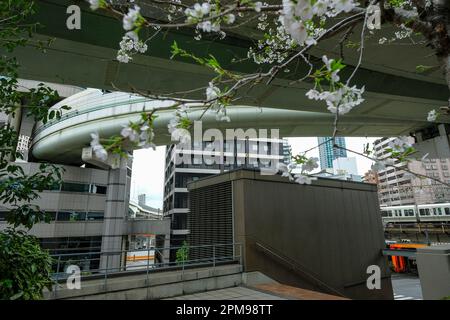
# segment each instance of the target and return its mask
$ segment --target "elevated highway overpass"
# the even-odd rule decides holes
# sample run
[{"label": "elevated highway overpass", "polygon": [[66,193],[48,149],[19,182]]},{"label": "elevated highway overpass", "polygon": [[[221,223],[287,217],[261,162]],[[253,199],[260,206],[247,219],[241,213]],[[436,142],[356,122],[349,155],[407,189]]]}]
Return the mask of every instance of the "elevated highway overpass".
[{"label": "elevated highway overpass", "polygon": [[[120,40],[124,33],[120,21],[100,11],[92,12],[83,1],[79,4],[82,8],[81,30],[70,30],[66,29],[67,7],[72,1],[38,0],[38,11],[34,19],[42,25],[36,36],[36,40],[53,40],[49,47],[43,52],[32,45],[18,49],[15,53],[21,65],[20,75],[24,78],[111,90],[118,88],[123,91],[138,90],[168,94],[206,86],[212,75],[208,70],[183,59],[170,59],[170,47],[174,40],[183,48],[201,56],[212,54],[230,70],[245,73],[256,71],[259,67],[247,60],[241,63],[234,63],[229,61],[246,57],[248,48],[258,36],[258,31],[251,25],[230,30],[224,41],[209,39],[198,41],[193,39],[191,30],[177,30],[156,35],[151,42],[147,54],[136,56],[130,64],[119,64],[115,58]],[[422,45],[378,45],[379,37],[392,35],[395,29],[387,25],[381,30],[367,40],[362,67],[357,73],[353,83],[366,86],[365,102],[341,118],[340,134],[344,136],[395,136],[409,133],[428,126],[426,115],[429,110],[448,104],[448,89],[439,69],[420,74],[415,71],[417,65],[435,66],[437,62],[431,50]],[[323,102],[311,101],[305,97],[305,92],[311,88],[311,83],[292,81],[304,75],[307,68],[296,64],[289,68],[290,72],[281,72],[270,85],[261,84],[255,87],[238,102],[242,105],[230,107],[231,124],[217,123],[213,117],[204,119],[205,126],[242,128],[251,127],[280,128],[282,136],[326,136],[331,134],[333,118]],[[118,131],[110,126],[119,126],[136,117],[134,101],[128,111],[115,109],[118,113],[95,126],[106,135]],[[338,36],[326,40],[317,48],[311,51],[311,61],[315,62],[323,54],[335,57],[339,56]],[[170,115],[163,112],[157,120],[156,127],[158,135],[157,144],[165,144],[170,140],[165,127]],[[342,72],[343,77],[351,73],[358,57],[357,50],[344,46],[344,62],[348,65]],[[47,151],[39,148],[43,132],[34,143],[36,156],[47,158]],[[143,15],[150,17],[158,17],[158,13],[143,7]],[[357,43],[359,35],[358,27],[349,40]],[[87,125],[79,135],[87,136],[91,129]],[[197,94],[185,94],[184,98],[197,98]],[[59,133],[55,123],[52,140]],[[439,121],[448,122],[450,118],[443,116]],[[68,125],[67,119],[57,125]],[[71,138],[68,145],[75,141]]]},{"label": "elevated highway overpass", "polygon": [[[52,108],[58,108],[63,105],[71,106],[71,110],[65,111],[60,119],[55,119],[37,126],[32,137],[32,153],[35,158],[59,163],[76,164],[82,164],[81,154],[83,148],[89,146],[91,139],[90,134],[96,132],[103,138],[119,134],[121,129],[132,121],[138,121],[143,110],[151,110],[170,105],[171,101],[157,101],[135,95],[120,92],[104,93],[100,90],[94,89],[89,89],[72,96],[62,101]],[[217,121],[214,114],[206,113],[202,120],[203,130],[210,128],[227,129],[244,128],[267,129],[280,129],[280,136],[301,136],[306,134],[318,136],[327,134],[334,115],[327,113],[270,108],[260,108],[253,106],[232,106],[227,110],[232,122],[223,122]],[[371,125],[375,127],[379,126],[390,130],[389,134],[398,129],[399,123],[393,119],[373,118],[365,119],[363,115],[352,114],[342,119],[341,126],[353,126],[357,123],[363,123],[367,126]],[[155,123],[155,144],[160,145],[166,145],[171,143],[171,138],[168,132],[167,125],[173,116],[173,111],[158,111],[158,117]],[[194,120],[199,118],[203,112],[202,108],[192,107],[189,116]],[[379,136],[384,132],[377,130]]]}]

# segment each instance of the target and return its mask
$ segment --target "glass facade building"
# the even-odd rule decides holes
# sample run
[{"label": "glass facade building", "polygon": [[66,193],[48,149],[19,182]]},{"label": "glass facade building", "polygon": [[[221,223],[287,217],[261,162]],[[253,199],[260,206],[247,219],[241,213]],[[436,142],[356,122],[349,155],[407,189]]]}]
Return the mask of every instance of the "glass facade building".
[{"label": "glass facade building", "polygon": [[[332,137],[318,137],[319,150],[320,164],[322,170],[329,168],[333,168],[333,160],[342,157],[347,157],[347,153],[345,149],[333,148],[333,144]],[[345,137],[335,137],[335,143],[341,147],[346,148]]]}]

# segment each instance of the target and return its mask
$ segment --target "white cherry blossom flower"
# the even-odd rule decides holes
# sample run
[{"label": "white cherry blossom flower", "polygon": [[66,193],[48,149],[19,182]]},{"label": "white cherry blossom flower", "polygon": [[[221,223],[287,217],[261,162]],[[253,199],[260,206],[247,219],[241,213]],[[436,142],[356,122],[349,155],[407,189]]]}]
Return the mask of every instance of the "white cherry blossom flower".
[{"label": "white cherry blossom flower", "polygon": [[108,153],[101,143],[100,144],[100,139],[98,133],[92,133],[91,135],[91,139],[92,139],[90,144],[94,153],[96,157],[103,161],[106,161],[108,157]]},{"label": "white cherry blossom flower", "polygon": [[346,114],[352,110],[356,106],[362,103],[365,100],[361,97],[364,91],[364,86],[360,89],[356,88],[356,86],[350,87],[346,86],[346,85],[333,92],[327,91],[322,92],[319,96],[319,100],[325,100],[328,107],[327,109],[332,113]]},{"label": "white cherry blossom flower", "polygon": [[277,163],[277,167],[278,171],[281,171],[282,175],[282,177],[289,177],[291,176],[289,172],[288,167],[285,163],[279,163],[281,162]]},{"label": "white cherry blossom flower", "polygon": [[337,71],[333,71],[331,74],[331,78],[332,82],[339,82],[340,78],[338,74],[339,70],[335,70]]},{"label": "white cherry blossom flower", "polygon": [[317,177],[312,177],[305,175],[300,174],[296,174],[295,176],[294,174],[294,180],[296,183],[303,184],[307,184],[309,185],[313,182],[311,181],[317,180]]},{"label": "white cherry blossom flower", "polygon": [[193,8],[187,8],[184,12],[185,14],[188,18],[188,22],[194,22],[198,20],[198,19],[202,19],[204,16],[209,14],[211,9],[211,7],[209,3],[206,2],[201,4],[199,3],[194,4]]},{"label": "white cherry blossom flower", "polygon": [[310,89],[312,90],[309,90],[306,94],[307,97],[311,100],[321,100],[320,97],[320,92],[315,89]]},{"label": "white cherry blossom flower", "polygon": [[177,141],[182,144],[189,144],[191,141],[191,136],[189,131],[183,128],[175,128],[171,133],[171,140],[173,141]]},{"label": "white cherry blossom flower", "polygon": [[334,0],[332,3],[333,6],[336,11],[336,13],[344,12],[348,12],[347,13],[354,9],[358,4],[359,3],[352,1],[354,0]]},{"label": "white cherry blossom flower", "polygon": [[139,133],[137,132],[132,128],[128,126],[125,126],[121,131],[121,133],[122,137],[127,138],[131,141],[134,142],[140,141],[139,140]]},{"label": "white cherry blossom flower", "polygon": [[102,0],[89,0],[88,3],[89,1],[91,10],[96,10],[100,7],[101,1]]},{"label": "white cherry blossom flower", "polygon": [[410,141],[410,138],[406,136],[402,136],[395,139],[388,144],[389,146],[393,151],[402,153],[406,151],[408,148],[412,147],[412,145]]},{"label": "white cherry blossom flower", "polygon": [[209,82],[209,85],[207,89],[206,90],[206,97],[208,101],[213,100],[219,97],[220,95],[220,89],[217,87],[211,82]]},{"label": "white cherry blossom flower", "polygon": [[322,60],[326,67],[328,71],[331,71],[331,66],[334,61],[334,59],[327,59],[329,58],[325,55],[323,55],[322,58]]},{"label": "white cherry blossom flower", "polygon": [[282,0],[283,9],[282,10],[283,15],[288,16],[293,16],[294,12],[294,8],[293,3],[291,0]]},{"label": "white cherry blossom flower", "polygon": [[329,2],[328,0],[318,0],[314,5],[312,9],[314,15],[321,16],[323,15],[327,12],[328,8]]},{"label": "white cherry blossom flower", "polygon": [[290,20],[287,20],[288,25],[287,28],[287,32],[289,33],[293,40],[295,40],[299,45],[303,45],[308,35],[307,30],[304,24],[300,21],[295,21],[291,22]]},{"label": "white cherry blossom flower", "polygon": [[139,40],[139,38],[136,32],[132,31],[128,31],[130,32],[127,32],[122,40],[126,40],[126,38],[129,38],[130,39],[134,42],[138,42]]},{"label": "white cherry blossom flower", "polygon": [[187,104],[183,104],[179,106],[178,109],[179,112],[184,113],[188,111],[189,110],[189,106]]},{"label": "white cherry blossom flower", "polygon": [[171,133],[177,128],[179,124],[179,120],[178,117],[175,117],[171,119],[168,124],[168,129],[169,133]]},{"label": "white cherry blossom flower", "polygon": [[437,115],[438,115],[436,111],[437,110],[432,109],[434,110],[429,111],[428,115],[427,116],[427,121],[432,122],[436,121]]},{"label": "white cherry blossom flower", "polygon": [[119,62],[124,63],[128,63],[132,58],[127,54],[123,52],[119,52],[116,58]]},{"label": "white cherry blossom flower", "polygon": [[147,125],[143,125],[145,126],[141,127],[141,134],[140,132],[139,138],[140,142],[138,144],[139,147],[146,148],[151,148],[154,150],[156,149],[156,145],[152,142],[154,137],[153,129]]},{"label": "white cherry blossom flower", "polygon": [[234,14],[228,14],[226,17],[226,23],[228,24],[232,24],[234,23],[236,19]]},{"label": "white cherry blossom flower", "polygon": [[130,30],[134,29],[135,25],[136,22],[140,15],[140,7],[136,5],[135,4],[134,8],[130,8],[128,12],[123,18],[123,29],[126,30]]},{"label": "white cherry blossom flower", "polygon": [[301,18],[304,22],[305,21],[312,19],[313,15],[313,10],[309,2],[310,1],[298,0],[297,4],[295,8],[294,12],[296,16]]},{"label": "white cherry blossom flower", "polygon": [[206,2],[204,2],[203,4],[202,2],[201,8],[201,10],[200,8],[202,14],[205,15],[209,14],[210,10],[210,4]]},{"label": "white cherry blossom flower", "polygon": [[219,107],[216,113],[216,120],[219,121],[223,121],[230,122],[231,120],[229,116],[227,116],[226,112],[226,108],[223,106],[219,106]]},{"label": "white cherry blossom flower", "polygon": [[204,32],[211,32],[212,30],[212,25],[211,21],[207,20],[209,21],[205,21],[197,24],[197,28],[203,31]]},{"label": "white cherry blossom flower", "polygon": [[372,164],[371,169],[372,170],[376,172],[384,170],[386,167],[386,166],[383,161],[377,161]]},{"label": "white cherry blossom flower", "polygon": [[306,171],[308,172],[312,171],[317,168],[318,168],[318,163],[319,159],[316,157],[310,157],[306,162],[302,164],[302,171]]},{"label": "white cherry blossom flower", "polygon": [[255,11],[259,13],[259,11],[260,13],[263,6],[263,3],[259,1],[255,3],[255,8],[254,6]]}]

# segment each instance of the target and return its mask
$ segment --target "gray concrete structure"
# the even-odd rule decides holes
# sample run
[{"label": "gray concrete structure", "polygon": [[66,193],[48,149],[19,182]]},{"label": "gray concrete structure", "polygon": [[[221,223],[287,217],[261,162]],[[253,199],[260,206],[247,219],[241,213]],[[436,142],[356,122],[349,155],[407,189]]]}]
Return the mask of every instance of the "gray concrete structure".
[{"label": "gray concrete structure", "polygon": [[[219,161],[209,164],[208,161],[212,155],[218,156],[217,150],[209,151],[206,147],[211,143],[210,141],[194,142],[191,150],[187,150],[179,146],[173,144],[166,147],[164,201],[163,211],[165,217],[170,217],[171,221],[171,247],[181,247],[186,238],[189,233],[187,226],[187,216],[189,211],[188,200],[188,193],[187,184],[192,181],[223,172],[238,168],[276,168],[278,163],[282,163],[289,159],[290,147],[286,140],[276,139],[257,139],[248,137],[244,140],[228,141],[224,142],[223,164]],[[171,261],[175,260],[176,250],[171,251]],[[179,160],[184,159],[191,160],[188,164]]]},{"label": "gray concrete structure", "polygon": [[[129,188],[131,177],[128,173],[129,171],[125,164],[119,169],[104,170],[93,168],[87,168],[63,165],[62,186],[53,190],[45,190],[39,193],[40,197],[33,202],[51,216],[51,222],[35,224],[29,233],[41,239],[43,246],[52,250],[51,253],[55,253],[60,249],[77,249],[90,248],[91,252],[104,251],[121,251],[126,249],[126,243],[129,235],[146,234],[154,234],[166,241],[163,245],[167,248],[170,237],[170,220],[164,220],[134,219],[128,216]],[[100,264],[100,268],[124,268],[123,258],[119,254],[110,256],[103,255]],[[28,162],[29,163],[17,163],[27,175],[36,173],[40,164]],[[5,230],[8,226],[5,220],[6,213],[10,207],[5,203],[0,208],[0,230]],[[164,254],[163,261],[168,261],[168,250]]]},{"label": "gray concrete structure", "polygon": [[[358,299],[392,299],[393,295],[387,261],[381,251],[384,247],[384,237],[376,190],[376,186],[361,183],[324,179],[315,180],[312,185],[298,185],[280,176],[261,176],[257,172],[246,170],[238,170],[193,182],[188,185],[190,200],[190,212],[188,218],[188,225],[191,231],[188,237],[189,245],[235,242],[244,244],[243,258],[244,271],[259,271],[282,283],[290,285]],[[369,290],[365,284],[369,275],[365,272],[370,265],[378,265],[381,271],[381,290]]]},{"label": "gray concrete structure", "polygon": [[445,245],[435,246],[420,248],[418,247],[416,257],[423,298],[426,300],[431,300],[442,299],[445,297],[450,298],[450,244]]},{"label": "gray concrete structure", "polygon": [[417,141],[415,147],[418,152],[419,156],[423,156],[427,154],[429,158],[450,158],[450,150],[449,146],[450,134],[450,128],[448,124],[443,123],[439,124],[432,125],[425,129],[417,131],[415,135]]},{"label": "gray concrete structure", "polygon": [[[105,203],[106,207],[103,228],[103,236],[101,250],[103,252],[122,251],[125,247],[124,243],[125,241],[122,232],[123,223],[128,212],[129,194],[131,177],[127,177],[126,161],[122,159],[120,168],[116,169],[110,169],[108,172],[108,178],[107,193]],[[117,254],[111,255],[102,255],[102,259],[100,262],[100,269],[113,268],[120,267],[122,258],[121,253]]]},{"label": "gray concrete structure", "polygon": [[[186,59],[170,59],[170,46],[174,40],[187,50],[199,56],[214,55],[226,69],[236,72],[248,73],[258,69],[246,58],[243,64],[229,63],[234,59],[245,58],[249,48],[262,33],[251,24],[246,24],[228,31],[227,36],[223,41],[210,40],[192,41],[192,34],[187,30],[172,30],[168,35],[158,34],[152,40],[152,48],[157,48],[134,58],[130,64],[119,64],[116,59],[118,44],[124,33],[121,22],[101,11],[92,12],[87,2],[79,2],[82,9],[82,30],[70,30],[66,29],[67,7],[74,2],[67,0],[39,0],[38,12],[34,19],[42,25],[34,39],[44,41],[50,38],[54,40],[45,53],[34,48],[34,41],[30,46],[16,49],[15,53],[21,65],[20,73],[30,79],[44,80],[112,90],[114,86],[126,90],[132,88],[154,92],[180,92],[205,86],[214,76],[212,72]],[[365,103],[340,119],[341,127],[340,133],[345,136],[372,136],[401,135],[429,125],[425,114],[433,107],[447,104],[448,88],[440,71],[436,69],[426,73],[415,73],[414,65],[436,65],[436,60],[433,50],[423,45],[411,46],[378,46],[378,36],[366,41],[371,50],[364,51],[364,61],[353,79],[355,83],[366,85]],[[288,73],[279,73],[269,86],[259,85],[252,89],[253,96],[240,100],[244,104],[278,109],[279,113],[271,115],[271,120],[261,120],[261,126],[276,121],[290,109],[290,119],[284,118],[284,136],[329,136],[332,132],[333,115],[328,112],[325,104],[307,99],[304,94],[313,85],[306,83],[291,82],[294,78],[302,78],[309,67],[305,64],[301,64]],[[313,57],[319,58],[324,54],[335,57],[340,56],[340,47],[336,45],[341,37],[337,35],[321,42],[319,47],[309,51]],[[347,65],[341,76],[350,75],[358,61],[359,51],[344,46],[343,51]],[[142,14],[151,19],[161,20],[160,12],[152,10],[152,6],[142,6]],[[379,35],[391,35],[397,30],[389,24],[384,25]],[[354,42],[359,42],[360,25],[348,40]],[[199,92],[196,98],[205,93]],[[249,125],[254,126],[255,121]]]},{"label": "gray concrete structure", "polygon": [[242,267],[236,264],[222,266],[197,268],[182,270],[155,272],[149,274],[141,273],[134,274],[128,273],[121,275],[117,275],[112,278],[82,279],[81,290],[70,290],[66,288],[65,283],[55,285],[52,292],[44,291],[44,299],[50,300],[55,299],[110,300],[146,300],[166,298],[238,286],[242,284]]}]

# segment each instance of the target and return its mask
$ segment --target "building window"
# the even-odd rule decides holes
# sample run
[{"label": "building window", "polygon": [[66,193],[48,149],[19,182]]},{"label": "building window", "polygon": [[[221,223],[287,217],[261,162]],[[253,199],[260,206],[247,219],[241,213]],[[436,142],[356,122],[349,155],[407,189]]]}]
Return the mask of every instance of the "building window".
[{"label": "building window", "polygon": [[86,219],[86,214],[85,212],[65,211],[59,211],[57,215],[57,221],[85,221]]},{"label": "building window", "polygon": [[89,185],[87,184],[75,183],[71,183],[65,182],[62,184],[61,191],[74,192],[89,192]]},{"label": "building window", "polygon": [[93,184],[91,186],[91,193],[98,194],[106,194],[107,190],[107,188],[106,186],[102,186]]},{"label": "building window", "polygon": [[103,220],[104,218],[104,212],[88,212],[87,215],[87,219],[88,221],[99,220]]},{"label": "building window", "polygon": [[97,194],[106,194],[107,188],[108,187],[94,184],[92,184],[74,183],[70,182],[63,182],[61,186],[61,191],[70,192],[92,193]]},{"label": "building window", "polygon": [[104,216],[104,212],[89,212],[67,211],[60,211],[56,213],[57,218],[56,221],[84,221],[89,220],[87,221],[98,220],[103,220]]}]

